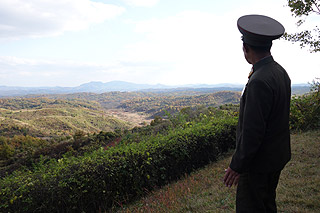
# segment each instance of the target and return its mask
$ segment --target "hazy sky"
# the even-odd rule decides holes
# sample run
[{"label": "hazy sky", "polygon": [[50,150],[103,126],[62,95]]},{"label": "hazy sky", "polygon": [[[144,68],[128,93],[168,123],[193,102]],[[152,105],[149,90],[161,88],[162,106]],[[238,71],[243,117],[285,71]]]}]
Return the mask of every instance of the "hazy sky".
[{"label": "hazy sky", "polygon": [[[291,16],[290,9],[286,6],[287,0],[232,0],[226,1],[208,0],[46,0],[0,0],[0,85],[13,86],[75,86],[92,81],[100,81],[105,82],[117,80],[139,83],[175,85],[188,84],[246,83],[247,75],[251,68],[243,57],[241,36],[236,25],[237,20],[240,16],[248,14],[260,14],[270,16],[281,22],[285,27],[287,32],[295,32],[300,29],[295,25],[296,19]],[[299,45],[282,40],[275,41],[271,52],[276,60],[288,71],[293,83],[305,83],[310,82],[316,77],[320,77],[320,53],[309,53],[308,48],[300,49]],[[311,29],[320,23],[320,15],[307,17],[305,27]]]}]

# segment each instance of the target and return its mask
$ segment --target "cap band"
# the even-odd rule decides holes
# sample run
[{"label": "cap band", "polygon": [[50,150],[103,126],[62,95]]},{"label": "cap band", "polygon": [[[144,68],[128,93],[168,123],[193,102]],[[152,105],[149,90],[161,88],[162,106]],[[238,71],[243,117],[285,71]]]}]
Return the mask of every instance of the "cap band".
[{"label": "cap band", "polygon": [[248,37],[249,36],[242,36],[242,41],[247,44],[253,46],[262,47],[271,46],[272,44],[272,40],[260,40]]}]

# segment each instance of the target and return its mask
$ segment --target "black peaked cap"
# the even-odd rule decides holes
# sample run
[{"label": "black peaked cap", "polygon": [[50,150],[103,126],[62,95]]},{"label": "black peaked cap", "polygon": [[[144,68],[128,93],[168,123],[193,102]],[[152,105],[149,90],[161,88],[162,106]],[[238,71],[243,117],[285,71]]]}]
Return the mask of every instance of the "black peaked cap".
[{"label": "black peaked cap", "polygon": [[247,15],[240,17],[237,22],[237,25],[239,30],[243,35],[243,42],[253,46],[269,46],[272,44],[272,40],[280,38],[283,34],[285,30],[282,24],[275,20],[267,16],[259,15]]}]

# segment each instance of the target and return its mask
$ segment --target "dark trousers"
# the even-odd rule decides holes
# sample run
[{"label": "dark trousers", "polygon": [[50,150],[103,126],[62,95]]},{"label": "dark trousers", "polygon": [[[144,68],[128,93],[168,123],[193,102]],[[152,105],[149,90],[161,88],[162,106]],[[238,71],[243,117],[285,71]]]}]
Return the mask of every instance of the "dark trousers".
[{"label": "dark trousers", "polygon": [[236,202],[236,213],[266,213],[277,212],[276,201],[275,203],[276,194],[276,190],[278,183],[281,171],[276,172],[268,173],[244,173],[240,175],[240,177],[237,189]]}]

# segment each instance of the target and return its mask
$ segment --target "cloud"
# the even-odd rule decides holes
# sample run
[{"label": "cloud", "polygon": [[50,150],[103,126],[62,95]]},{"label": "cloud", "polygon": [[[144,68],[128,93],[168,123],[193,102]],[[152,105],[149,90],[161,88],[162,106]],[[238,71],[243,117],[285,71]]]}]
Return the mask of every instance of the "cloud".
[{"label": "cloud", "polygon": [[[260,1],[248,7],[244,6],[221,14],[217,13],[211,13],[200,11],[184,11],[170,17],[139,21],[131,21],[130,23],[134,25],[136,32],[144,37],[140,41],[126,46],[121,55],[129,61],[147,62],[168,63],[165,69],[161,70],[162,75],[158,75],[158,82],[168,84],[205,83],[211,84],[224,82],[243,83],[247,82],[247,76],[252,66],[246,62],[243,56],[242,48],[241,35],[236,26],[236,22],[239,17],[246,14],[260,14],[267,15],[276,19],[285,25],[286,29],[295,30],[295,22],[288,8],[284,7],[284,3],[282,2],[275,4],[268,2],[260,2]],[[315,76],[315,69],[319,63],[314,59],[320,55],[310,55],[303,50],[287,41],[276,41],[272,52],[277,60],[285,67],[292,78],[293,82],[304,82],[312,80]],[[302,73],[300,70],[304,67],[309,67]],[[306,63],[301,63],[303,58]]]},{"label": "cloud", "polygon": [[140,7],[152,7],[156,5],[160,0],[123,0],[125,3],[131,6]]},{"label": "cloud", "polygon": [[[0,85],[11,86],[75,86],[92,81],[99,81],[106,82],[116,80],[120,80],[139,83],[146,83],[148,79],[154,78],[156,84],[156,80],[161,70],[161,64],[143,63],[133,63],[124,61],[106,62],[102,64],[96,63],[86,63],[74,61],[60,60],[37,60],[25,58],[9,57],[0,56]],[[152,81],[148,81],[148,83],[152,83]]]},{"label": "cloud", "polygon": [[[236,58],[243,59],[241,49],[240,34],[235,26],[236,17],[228,15],[224,16],[214,14],[200,11],[183,11],[173,16],[161,19],[155,19],[143,21],[132,22],[135,26],[136,32],[142,34],[145,38],[139,42],[127,46],[122,55],[132,61],[151,61],[161,63],[170,63],[166,70],[162,71],[163,75],[158,79],[161,83],[165,82],[171,84],[184,84],[192,82],[199,83],[218,83],[231,81],[238,82],[241,77],[241,73],[237,73],[231,76],[232,79],[227,79],[226,67],[229,63],[230,58]],[[245,66],[247,64],[241,63]]]},{"label": "cloud", "polygon": [[59,35],[67,31],[75,31],[85,29],[90,25],[100,23],[124,13],[125,9],[114,5],[95,2],[88,0],[27,0],[29,1],[21,0],[2,0],[0,10],[1,17],[0,22],[0,39],[19,39],[25,37],[38,37]]},{"label": "cloud", "polygon": [[[237,18],[245,14],[262,14],[277,18],[287,29],[295,31],[296,26],[289,9],[283,7],[285,0],[280,3],[266,1],[252,1],[249,7],[241,3],[232,10],[220,13],[197,11],[181,11],[174,15],[140,21],[131,20],[124,23],[135,32],[125,31],[127,35],[135,39],[121,40],[122,36],[106,41],[115,43],[111,45],[100,45],[106,48],[102,51],[90,51],[86,48],[87,57],[76,57],[77,53],[70,56],[75,61],[57,60],[36,60],[28,58],[28,54],[24,54],[26,58],[10,57],[0,57],[0,85],[45,86],[75,86],[92,81],[104,81],[121,80],[133,82],[154,84],[158,83],[175,85],[179,84],[202,83],[212,84],[217,83],[245,83],[251,67],[243,57],[241,35],[236,26]],[[122,13],[123,9],[118,7],[112,12],[119,11],[114,15],[104,13],[114,6],[95,3],[85,0],[61,0],[53,1],[49,4],[44,1],[29,0],[30,6],[21,0],[20,9],[17,0],[3,1],[0,10],[0,16],[5,18],[0,20],[0,38],[6,37],[4,33],[13,32],[13,38],[42,36],[60,34],[69,30],[80,30],[92,24],[106,20]],[[317,75],[320,66],[318,58],[320,54],[309,54],[306,49],[302,50],[297,46],[285,41],[276,41],[272,51],[276,60],[286,68],[294,83],[300,83],[310,81]],[[101,61],[101,64],[76,62],[76,60],[87,61]],[[109,55],[100,60],[95,60],[98,53]],[[148,1],[150,5],[154,4],[158,1]],[[36,14],[32,11],[44,12],[40,14]],[[105,11],[100,5],[108,7]],[[7,9],[10,3],[12,9]],[[140,6],[145,5],[141,1]],[[82,43],[78,42],[81,48]],[[26,11],[25,15],[22,11]]]}]

